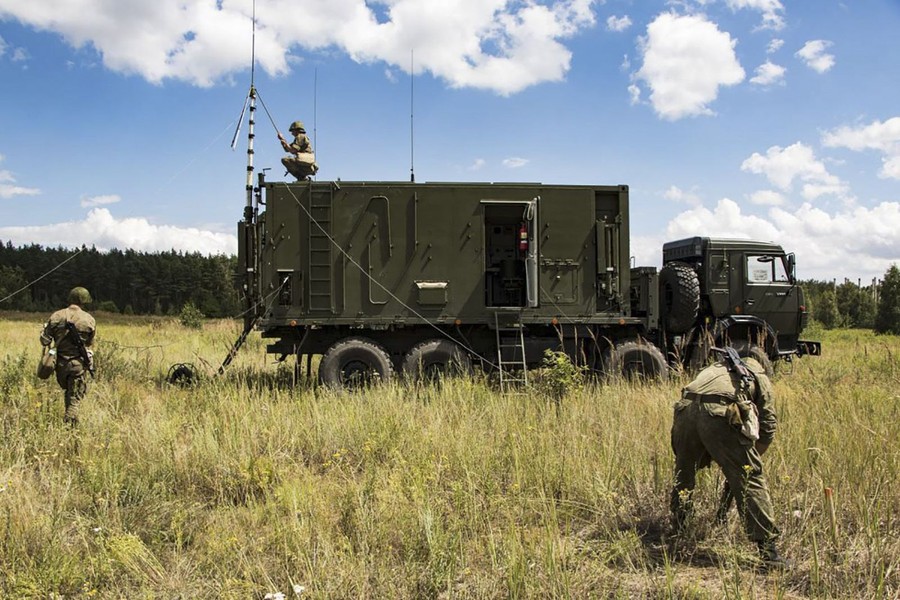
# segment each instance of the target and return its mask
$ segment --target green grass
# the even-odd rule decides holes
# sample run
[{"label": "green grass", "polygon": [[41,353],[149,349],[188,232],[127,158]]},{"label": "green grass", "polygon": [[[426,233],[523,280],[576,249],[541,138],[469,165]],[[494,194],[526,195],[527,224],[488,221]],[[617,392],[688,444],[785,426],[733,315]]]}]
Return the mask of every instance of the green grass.
[{"label": "green grass", "polygon": [[[754,572],[753,553],[734,516],[726,528],[711,523],[721,476],[710,470],[700,479],[697,524],[689,536],[676,540],[666,535],[672,460],[668,442],[672,404],[685,380],[674,379],[665,385],[589,385],[556,398],[538,387],[529,395],[502,395],[480,380],[452,381],[439,389],[390,385],[351,395],[316,389],[304,382],[292,387],[293,365],[274,365],[258,335],[251,336],[229,373],[184,390],[163,383],[170,364],[187,361],[212,374],[239,333],[238,323],[210,321],[200,331],[182,327],[176,319],[106,319],[100,314],[97,342],[98,375],[81,410],[82,423],[75,433],[62,426],[62,391],[33,377],[42,315],[8,315],[0,328],[0,597],[19,598],[254,598],[303,586],[302,598],[893,598],[900,594],[900,450],[900,339],[857,331],[823,332],[824,356],[795,361],[775,377],[780,430],[765,461],[782,536],[781,546],[796,568],[781,575]],[[834,489],[834,522],[823,488]]]}]

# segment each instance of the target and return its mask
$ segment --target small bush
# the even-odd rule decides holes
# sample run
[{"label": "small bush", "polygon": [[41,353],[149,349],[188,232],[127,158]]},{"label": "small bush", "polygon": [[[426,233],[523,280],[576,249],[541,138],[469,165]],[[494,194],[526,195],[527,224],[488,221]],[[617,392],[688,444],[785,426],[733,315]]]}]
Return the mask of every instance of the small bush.
[{"label": "small bush", "polygon": [[200,329],[202,326],[204,315],[192,302],[187,302],[180,312],[179,321],[184,327],[195,329]]},{"label": "small bush", "polygon": [[581,388],[584,383],[584,374],[585,368],[574,364],[571,359],[566,353],[547,349],[544,353],[539,384],[542,391],[552,398],[559,399],[568,393]]},{"label": "small bush", "polygon": [[105,312],[116,313],[120,312],[114,301],[108,300],[104,301],[100,302],[96,305],[96,311],[101,312]]}]

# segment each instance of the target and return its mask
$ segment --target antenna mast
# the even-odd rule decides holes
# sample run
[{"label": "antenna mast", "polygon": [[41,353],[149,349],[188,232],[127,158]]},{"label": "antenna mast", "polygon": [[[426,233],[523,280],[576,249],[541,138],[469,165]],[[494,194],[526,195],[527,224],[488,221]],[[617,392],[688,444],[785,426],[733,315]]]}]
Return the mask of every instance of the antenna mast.
[{"label": "antenna mast", "polygon": [[246,186],[247,199],[245,212],[249,214],[252,210],[253,198],[253,181],[254,165],[253,161],[254,151],[253,147],[255,134],[254,131],[256,106],[255,73],[255,42],[256,20],[256,1],[253,0],[252,21],[251,62],[251,83],[249,93],[248,145],[247,155],[248,159]]},{"label": "antenna mast", "polygon": [[411,48],[410,77],[410,158],[410,182],[415,183],[414,166],[414,50]]}]

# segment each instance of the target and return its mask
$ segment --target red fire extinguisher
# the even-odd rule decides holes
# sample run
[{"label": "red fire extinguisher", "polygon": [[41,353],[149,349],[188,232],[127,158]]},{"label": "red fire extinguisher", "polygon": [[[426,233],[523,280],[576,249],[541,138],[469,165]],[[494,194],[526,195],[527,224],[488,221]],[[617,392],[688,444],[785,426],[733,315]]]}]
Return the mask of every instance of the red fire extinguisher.
[{"label": "red fire extinguisher", "polygon": [[526,223],[522,222],[520,226],[519,233],[519,251],[523,253],[528,250],[528,232]]}]

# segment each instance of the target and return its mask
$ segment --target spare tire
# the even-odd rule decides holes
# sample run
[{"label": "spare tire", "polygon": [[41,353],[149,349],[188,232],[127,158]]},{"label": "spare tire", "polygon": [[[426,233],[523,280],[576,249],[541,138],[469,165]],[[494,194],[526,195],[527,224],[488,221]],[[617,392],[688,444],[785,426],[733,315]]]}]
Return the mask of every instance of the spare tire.
[{"label": "spare tire", "polygon": [[700,287],[697,273],[687,263],[673,262],[664,266],[659,275],[660,301],[665,328],[669,333],[680,334],[687,332],[695,323],[699,312],[700,296]]}]

